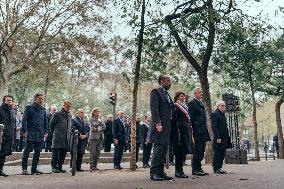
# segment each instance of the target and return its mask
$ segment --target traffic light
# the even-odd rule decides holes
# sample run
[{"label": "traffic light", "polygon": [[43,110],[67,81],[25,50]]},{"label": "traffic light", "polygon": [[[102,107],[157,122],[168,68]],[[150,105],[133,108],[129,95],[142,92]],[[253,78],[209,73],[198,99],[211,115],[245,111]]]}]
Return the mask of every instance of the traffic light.
[{"label": "traffic light", "polygon": [[117,93],[115,93],[111,92],[109,98],[109,100],[110,104],[115,105],[116,105],[116,101]]}]

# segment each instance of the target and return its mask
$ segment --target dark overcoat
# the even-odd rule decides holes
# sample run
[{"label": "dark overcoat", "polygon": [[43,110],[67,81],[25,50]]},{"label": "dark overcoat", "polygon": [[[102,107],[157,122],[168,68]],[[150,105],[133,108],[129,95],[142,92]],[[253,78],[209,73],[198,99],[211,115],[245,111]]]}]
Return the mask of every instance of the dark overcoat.
[{"label": "dark overcoat", "polygon": [[[165,90],[161,87],[152,90],[150,94],[150,106],[152,118],[152,123],[150,129],[150,143],[166,145],[170,144],[171,136],[171,127],[173,118],[175,114],[174,109],[174,104],[172,100]],[[157,123],[161,123],[162,127],[162,132],[158,132],[156,129],[156,125]]]},{"label": "dark overcoat", "polygon": [[[232,145],[228,130],[228,126],[227,121],[225,114],[220,111],[221,110],[216,109],[211,115],[212,123],[212,129],[214,137],[213,144],[216,145],[221,148],[227,149],[232,148]],[[221,139],[221,143],[219,144],[217,143],[217,139]]]},{"label": "dark overcoat", "polygon": [[[181,146],[185,154],[192,154],[193,152],[192,132],[192,127],[190,122],[187,118],[185,114],[176,106],[176,124],[174,124],[172,128],[173,130],[173,132],[172,132],[174,136],[172,138],[173,144]],[[185,111],[187,111],[186,109]]]},{"label": "dark overcoat", "polygon": [[8,105],[3,103],[0,107],[0,124],[3,124],[4,126],[1,148],[0,153],[1,156],[7,156],[12,154],[13,148],[13,143],[15,132],[16,120],[14,110],[12,110],[11,106]]},{"label": "dark overcoat", "polygon": [[87,146],[88,141],[88,137],[87,138],[83,139],[80,139],[79,135],[86,135],[88,136],[89,134],[90,129],[88,123],[84,120],[81,119],[77,116],[71,120],[71,126],[72,124],[71,131],[73,134],[75,130],[78,130],[79,134],[78,135],[78,148],[77,146],[78,153],[85,153],[85,150]]},{"label": "dark overcoat", "polygon": [[52,144],[51,148],[64,148],[69,150],[70,145],[71,133],[71,116],[69,112],[66,112],[62,107],[62,110],[55,113],[52,118],[49,125],[50,130],[53,136],[52,139]]},{"label": "dark overcoat", "polygon": [[113,136],[113,140],[114,139],[118,140],[119,144],[122,145],[126,145],[127,136],[126,135],[126,129],[124,123],[118,118],[114,120],[113,129],[113,133],[112,131]]},{"label": "dark overcoat", "polygon": [[189,102],[188,105],[189,114],[191,119],[193,130],[193,134],[195,142],[196,143],[203,143],[209,141],[210,141],[209,132],[208,134],[206,116],[205,109],[204,105],[201,102],[194,98],[194,99]]}]

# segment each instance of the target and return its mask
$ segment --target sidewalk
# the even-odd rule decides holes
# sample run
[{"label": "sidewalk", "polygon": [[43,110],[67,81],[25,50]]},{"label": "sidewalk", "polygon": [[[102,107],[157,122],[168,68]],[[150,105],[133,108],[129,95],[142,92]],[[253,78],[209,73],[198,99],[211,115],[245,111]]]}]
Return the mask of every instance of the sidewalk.
[{"label": "sidewalk", "polygon": [[[28,176],[16,175],[14,174],[19,174],[21,169],[19,166],[14,167],[10,166],[5,167],[5,172],[12,175],[6,178],[0,177],[0,189],[43,189],[47,188],[58,189],[136,189],[181,189],[185,188],[198,189],[283,189],[284,179],[284,160],[278,160],[272,161],[251,162],[247,165],[225,165],[224,169],[232,173],[225,175],[217,175],[213,173],[210,165],[204,165],[203,168],[211,174],[209,176],[201,177],[192,177],[188,179],[177,179],[173,182],[166,181],[160,182],[154,182],[149,179],[149,169],[139,168],[136,172],[132,172],[128,169],[124,169],[121,171],[112,170],[112,164],[99,164],[98,166],[102,171],[89,173],[91,172],[87,171],[78,173],[75,177],[72,177],[70,172],[63,174],[50,174],[51,169],[50,166],[46,165],[39,166],[39,169],[47,174],[37,176],[33,175]],[[191,166],[185,166],[184,173],[191,175]],[[174,168],[172,165],[169,170],[165,171],[171,176],[174,176]],[[129,167],[129,163],[122,163],[123,168]],[[88,165],[84,164],[82,169],[88,169]],[[71,168],[64,167],[68,170]]]}]

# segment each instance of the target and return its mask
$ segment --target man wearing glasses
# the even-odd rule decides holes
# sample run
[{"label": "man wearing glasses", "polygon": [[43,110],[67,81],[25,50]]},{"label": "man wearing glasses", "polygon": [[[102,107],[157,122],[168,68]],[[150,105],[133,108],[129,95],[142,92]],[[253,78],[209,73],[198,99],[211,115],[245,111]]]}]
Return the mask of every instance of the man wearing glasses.
[{"label": "man wearing glasses", "polygon": [[3,167],[5,162],[6,155],[7,156],[12,154],[13,146],[13,140],[15,131],[16,121],[15,114],[13,113],[12,106],[12,96],[8,95],[5,95],[3,98],[3,103],[0,107],[0,124],[3,124],[4,126],[3,134],[2,139],[0,154],[0,176],[8,177],[7,176],[3,171]]},{"label": "man wearing glasses", "polygon": [[213,162],[213,167],[214,173],[221,174],[227,174],[225,173],[227,172],[222,170],[222,166],[226,151],[226,149],[232,148],[232,144],[229,135],[227,122],[224,111],[225,111],[225,102],[223,101],[218,101],[216,105],[217,109],[212,113],[212,130],[214,135],[213,146],[214,155]]}]

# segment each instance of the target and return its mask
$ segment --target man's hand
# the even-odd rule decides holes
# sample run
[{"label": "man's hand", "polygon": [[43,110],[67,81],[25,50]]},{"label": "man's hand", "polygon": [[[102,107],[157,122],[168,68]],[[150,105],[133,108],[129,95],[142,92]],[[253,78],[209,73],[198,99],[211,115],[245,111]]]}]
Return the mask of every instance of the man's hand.
[{"label": "man's hand", "polygon": [[114,139],[114,144],[117,145],[118,144],[118,140],[116,139]]},{"label": "man's hand", "polygon": [[45,140],[48,136],[47,132],[45,135],[44,133],[44,135]]},{"label": "man's hand", "polygon": [[26,131],[24,134],[23,132],[23,137],[26,138],[27,138],[28,133]]},{"label": "man's hand", "polygon": [[79,136],[81,140],[82,138],[82,140],[86,138],[88,136],[84,135],[81,135]]},{"label": "man's hand", "polygon": [[161,123],[157,123],[156,126],[156,128],[158,132],[162,132],[162,127]]},{"label": "man's hand", "polygon": [[19,131],[20,129],[20,127],[18,125],[16,128],[16,131]]},{"label": "man's hand", "polygon": [[93,126],[93,131],[98,131],[98,128],[94,127]]},{"label": "man's hand", "polygon": [[221,143],[221,139],[217,139],[217,143],[220,144]]}]

